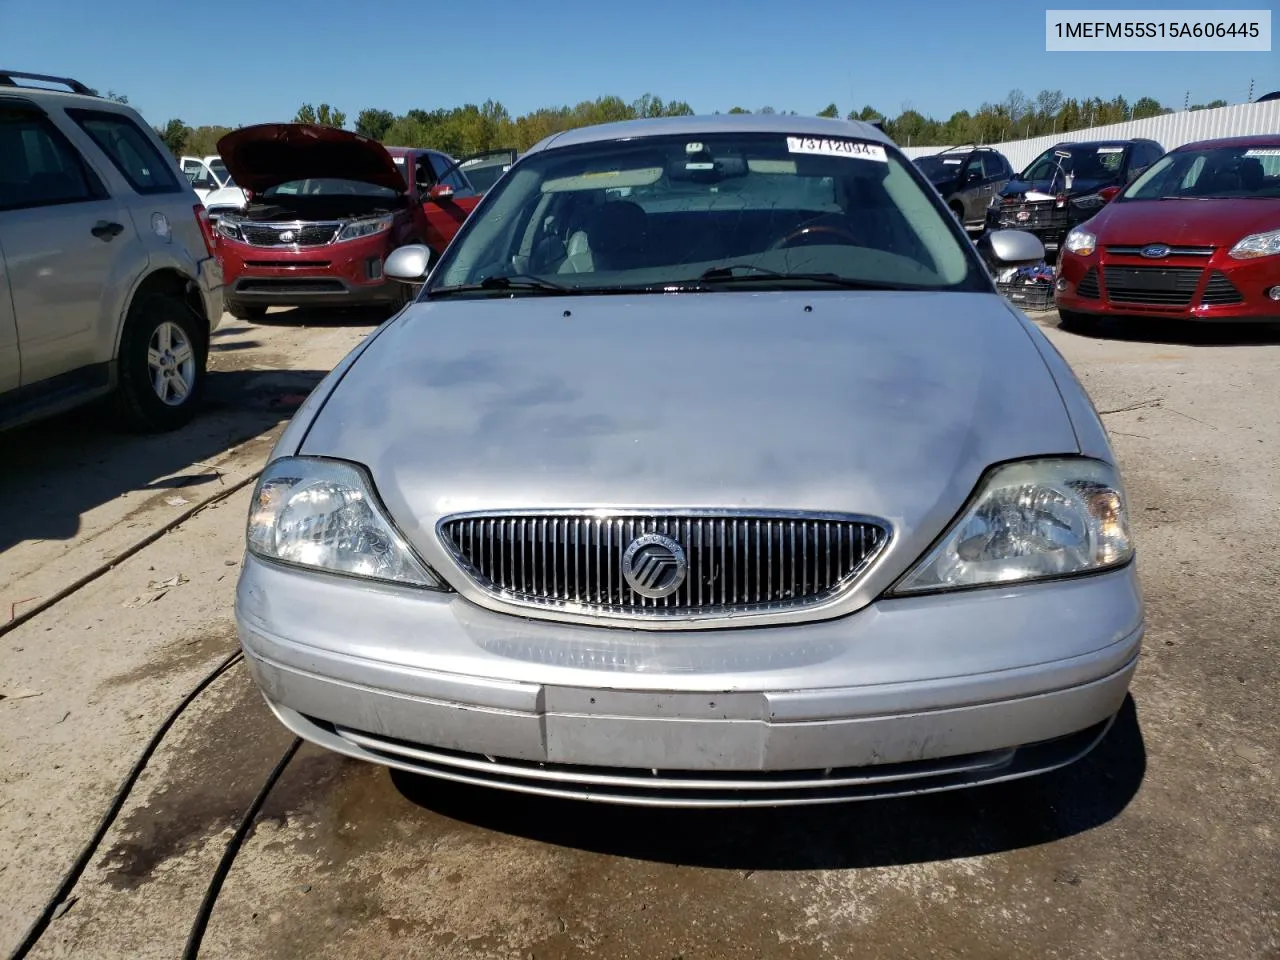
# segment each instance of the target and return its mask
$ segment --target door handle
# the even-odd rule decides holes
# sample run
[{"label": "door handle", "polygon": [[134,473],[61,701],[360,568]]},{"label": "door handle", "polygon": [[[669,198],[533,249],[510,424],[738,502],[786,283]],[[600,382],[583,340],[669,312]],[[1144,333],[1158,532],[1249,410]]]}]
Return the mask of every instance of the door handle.
[{"label": "door handle", "polygon": [[123,232],[124,228],[121,224],[113,222],[103,221],[99,221],[91,230],[92,235],[105,241],[109,241],[119,234]]}]

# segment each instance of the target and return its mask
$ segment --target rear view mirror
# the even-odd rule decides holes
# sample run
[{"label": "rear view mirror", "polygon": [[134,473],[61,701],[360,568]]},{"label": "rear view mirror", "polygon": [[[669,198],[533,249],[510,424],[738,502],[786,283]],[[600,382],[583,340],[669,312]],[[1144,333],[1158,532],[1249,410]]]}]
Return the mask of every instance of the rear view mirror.
[{"label": "rear view mirror", "polygon": [[384,276],[405,283],[418,284],[424,281],[430,270],[432,255],[430,248],[419,243],[396,248],[387,258],[384,265]]}]

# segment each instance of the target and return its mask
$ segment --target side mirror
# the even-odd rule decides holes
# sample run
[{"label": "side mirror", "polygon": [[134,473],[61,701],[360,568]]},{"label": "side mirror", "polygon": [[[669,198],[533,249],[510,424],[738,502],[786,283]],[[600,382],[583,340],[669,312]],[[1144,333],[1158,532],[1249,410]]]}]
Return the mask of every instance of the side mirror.
[{"label": "side mirror", "polygon": [[432,252],[426,245],[413,244],[400,247],[391,252],[384,263],[384,275],[398,281],[411,284],[420,284],[426,279],[431,266]]},{"label": "side mirror", "polygon": [[1099,196],[1103,199],[1104,202],[1109,202],[1119,194],[1120,190],[1119,186],[1109,186],[1103,188],[1098,191]]},{"label": "side mirror", "polygon": [[1042,241],[1034,235],[1025,231],[1013,230],[996,230],[985,233],[979,240],[979,249],[988,260],[1002,266],[1019,266],[1039,263],[1045,259],[1046,252]]},{"label": "side mirror", "polygon": [[451,186],[444,184],[435,184],[428,189],[426,196],[428,200],[433,200],[437,201],[447,199],[453,197],[454,191]]}]

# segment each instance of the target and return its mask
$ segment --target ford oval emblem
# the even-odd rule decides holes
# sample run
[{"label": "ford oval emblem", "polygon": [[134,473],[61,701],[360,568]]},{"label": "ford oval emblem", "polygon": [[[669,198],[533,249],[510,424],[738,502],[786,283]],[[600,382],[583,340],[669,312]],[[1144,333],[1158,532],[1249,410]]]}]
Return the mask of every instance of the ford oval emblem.
[{"label": "ford oval emblem", "polygon": [[1167,257],[1170,253],[1171,249],[1168,245],[1160,244],[1150,244],[1142,248],[1140,252],[1143,257],[1151,259],[1159,259]]}]

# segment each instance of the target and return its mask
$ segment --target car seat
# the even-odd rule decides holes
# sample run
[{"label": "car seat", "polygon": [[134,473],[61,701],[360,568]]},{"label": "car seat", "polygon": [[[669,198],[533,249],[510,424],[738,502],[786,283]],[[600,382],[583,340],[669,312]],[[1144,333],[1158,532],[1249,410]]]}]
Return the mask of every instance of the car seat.
[{"label": "car seat", "polygon": [[642,266],[647,262],[648,248],[648,218],[643,209],[633,201],[617,200],[605,203],[592,211],[583,228],[572,232],[566,245],[567,255],[558,272],[565,273],[580,273],[601,270],[625,270]]},{"label": "car seat", "polygon": [[1238,170],[1240,184],[1243,189],[1250,192],[1260,191],[1265,186],[1265,172],[1261,161],[1256,157],[1245,157],[1240,160]]}]

